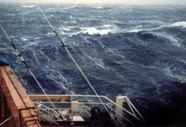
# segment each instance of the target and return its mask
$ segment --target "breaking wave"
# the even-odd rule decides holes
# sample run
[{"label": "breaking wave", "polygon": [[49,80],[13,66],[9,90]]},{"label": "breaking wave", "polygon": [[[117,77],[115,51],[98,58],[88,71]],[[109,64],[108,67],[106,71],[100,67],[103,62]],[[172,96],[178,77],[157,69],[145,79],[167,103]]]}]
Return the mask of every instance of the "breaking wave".
[{"label": "breaking wave", "polygon": [[[164,10],[163,7],[159,7],[127,6],[123,6],[117,7],[113,6],[107,7],[78,6],[64,5],[59,4],[58,6],[50,5],[42,5],[41,7],[45,12],[57,32],[62,38],[67,47],[85,72],[99,94],[106,95],[114,100],[118,94],[127,95],[134,102],[136,107],[141,110],[142,114],[151,125],[158,126],[168,126],[173,123],[175,125],[181,121],[170,119],[173,117],[179,117],[174,110],[178,111],[183,117],[186,113],[185,110],[186,84],[186,59],[185,55],[186,51],[186,25],[185,16],[186,8],[172,9]],[[56,93],[91,94],[91,90],[87,85],[61,45],[58,41],[55,35],[37,9],[31,9],[36,5],[22,5],[13,7],[0,5],[2,14],[0,12],[1,21],[29,65],[46,89],[47,93]],[[40,90],[36,87],[35,83],[27,71],[16,57],[15,53],[4,35],[0,33],[0,53],[10,58],[15,64],[15,72],[24,84],[29,92],[35,92],[40,93]],[[172,115],[166,116],[167,113]],[[180,102],[184,102],[182,105]]]},{"label": "breaking wave", "polygon": [[166,25],[161,26],[163,27],[182,27],[186,28],[186,22],[184,21],[180,22],[176,22],[172,24]]},{"label": "breaking wave", "polygon": [[186,22],[184,21],[182,22],[176,22],[172,24],[160,25],[162,26],[151,28],[143,28],[137,29],[139,28],[129,29],[125,31],[127,32],[131,32],[131,33],[135,32],[136,33],[142,31],[149,31],[158,30],[164,28],[178,27],[181,27],[186,28]]},{"label": "breaking wave", "polygon": [[36,6],[37,5],[24,5],[20,7],[24,8],[32,8]]},{"label": "breaking wave", "polygon": [[103,9],[103,7],[101,6],[97,6],[99,7],[93,7],[96,9]]},{"label": "breaking wave", "polygon": [[108,29],[100,29],[100,30],[94,27],[89,27],[91,28],[82,28],[85,29],[81,32],[85,34],[88,33],[90,35],[98,34],[103,35],[110,33],[112,30]]},{"label": "breaking wave", "polygon": [[106,24],[102,26],[90,27],[83,27],[73,26],[65,27],[63,26],[59,28],[60,31],[64,31],[61,33],[69,35],[77,35],[82,33],[82,34],[97,35],[95,34],[104,35],[111,33],[115,33],[120,32],[117,30],[119,29],[115,27],[117,26],[111,25]]}]

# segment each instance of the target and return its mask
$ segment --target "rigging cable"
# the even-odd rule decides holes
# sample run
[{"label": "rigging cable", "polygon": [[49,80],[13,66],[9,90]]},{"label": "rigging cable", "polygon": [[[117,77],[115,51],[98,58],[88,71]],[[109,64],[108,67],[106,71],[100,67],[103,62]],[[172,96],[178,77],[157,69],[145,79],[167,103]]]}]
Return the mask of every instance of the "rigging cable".
[{"label": "rigging cable", "polygon": [[[11,40],[7,33],[1,24],[0,25],[0,26],[2,30],[7,37],[9,41],[16,51],[18,56],[25,65],[28,69],[29,67],[28,66],[19,52],[14,44]],[[41,127],[40,124],[39,125],[36,119],[35,120],[35,115],[34,117],[30,110],[29,109],[30,116],[31,115],[33,117],[34,121],[36,121],[37,125]],[[25,106],[26,108],[27,106],[24,101],[23,102]],[[16,90],[17,90],[17,89],[16,88]],[[20,94],[19,95],[20,97]],[[22,98],[21,97],[21,99],[22,99]]]},{"label": "rigging cable", "polygon": [[[40,83],[37,79],[36,77],[33,73],[31,69],[30,69],[28,65],[25,61],[21,54],[18,50],[14,44],[11,40],[9,36],[1,24],[0,25],[0,26],[6,36],[11,44],[15,50],[17,54],[17,55],[21,60],[24,64],[34,79],[39,86],[42,91],[46,96],[49,101],[53,107],[54,109],[55,107],[53,103],[43,88]],[[56,114],[60,114],[57,112],[56,110]]]},{"label": "rigging cable", "polygon": [[71,54],[68,49],[64,43],[61,38],[55,30],[54,28],[44,13],[41,9],[39,5],[36,3],[35,3],[44,17],[45,19],[48,23],[51,28],[57,37],[58,39],[61,43],[64,48],[74,63],[81,73],[82,75],[85,79],[95,94],[106,110],[109,114],[111,118],[112,118],[116,125],[117,126],[118,126],[116,122],[112,116],[108,109],[105,105],[101,98],[100,98],[98,94],[91,83],[90,82],[87,77],[82,70],[74,58]]}]

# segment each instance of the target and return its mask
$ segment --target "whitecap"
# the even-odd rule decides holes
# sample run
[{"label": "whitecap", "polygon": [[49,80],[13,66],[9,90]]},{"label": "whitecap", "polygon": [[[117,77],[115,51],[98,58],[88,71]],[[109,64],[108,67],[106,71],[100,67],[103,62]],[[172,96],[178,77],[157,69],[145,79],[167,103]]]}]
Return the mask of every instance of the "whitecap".
[{"label": "whitecap", "polygon": [[35,40],[40,39],[40,37],[36,37],[34,38]]},{"label": "whitecap", "polygon": [[54,17],[53,13],[52,15],[51,13],[50,17]]},{"label": "whitecap", "polygon": [[25,37],[23,37],[19,38],[23,41],[27,41],[29,39]]},{"label": "whitecap", "polygon": [[132,30],[127,30],[127,32],[132,33],[136,33],[147,29],[130,29]]},{"label": "whitecap", "polygon": [[80,27],[76,26],[67,26],[65,27],[63,26],[59,28],[60,32],[60,34],[65,35],[69,35],[67,36],[72,37],[73,35],[77,35],[81,33],[81,31]]},{"label": "whitecap", "polygon": [[74,5],[75,6],[71,6],[64,8],[66,9],[70,9],[78,7]]},{"label": "whitecap", "polygon": [[176,22],[172,24],[164,25],[160,26],[163,27],[182,27],[186,28],[186,21],[182,21],[180,22]]},{"label": "whitecap", "polygon": [[101,6],[97,6],[99,7],[93,7],[96,9],[103,9],[103,7]]},{"label": "whitecap", "polygon": [[7,14],[7,16],[15,16],[15,14]]},{"label": "whitecap", "polygon": [[142,27],[141,25],[139,29],[139,26],[137,29],[136,27],[134,28],[125,29],[125,31],[131,33],[135,33],[143,31],[151,31],[155,30],[160,29],[160,27],[152,28],[140,28]]},{"label": "whitecap", "polygon": [[106,24],[105,25],[92,27],[87,27],[71,26],[67,26],[65,27],[63,26],[58,29],[62,32],[62,34],[72,35],[76,35],[81,33],[86,34],[93,35],[97,34],[101,35],[105,35],[111,33],[115,33],[120,32],[118,27],[114,25]]},{"label": "whitecap", "polygon": [[24,8],[32,8],[36,6],[34,5],[24,5],[20,7]]},{"label": "whitecap", "polygon": [[61,27],[60,26],[59,30],[69,31],[72,30],[70,29],[74,27]]},{"label": "whitecap", "polygon": [[32,47],[38,45],[38,42],[30,42],[32,43],[28,43],[22,47],[27,48]]},{"label": "whitecap", "polygon": [[115,26],[108,24],[106,24],[102,26],[105,26],[103,27],[110,28]]},{"label": "whitecap", "polygon": [[109,29],[99,29],[101,30],[94,28],[96,27],[92,27],[88,28],[82,28],[85,29],[81,32],[85,34],[88,33],[90,35],[98,34],[103,35],[105,35],[111,32],[111,30]]},{"label": "whitecap", "polygon": [[54,35],[56,34],[52,32],[48,32],[47,35],[50,36]]},{"label": "whitecap", "polygon": [[162,28],[171,27],[182,27],[186,28],[186,22],[184,21],[182,22],[176,22],[172,24],[165,25],[159,26],[161,27],[149,28],[142,28],[144,29],[140,28],[134,28],[130,29],[126,29],[125,28],[126,32],[134,33],[132,32],[136,33],[142,31],[148,31],[157,30]]}]

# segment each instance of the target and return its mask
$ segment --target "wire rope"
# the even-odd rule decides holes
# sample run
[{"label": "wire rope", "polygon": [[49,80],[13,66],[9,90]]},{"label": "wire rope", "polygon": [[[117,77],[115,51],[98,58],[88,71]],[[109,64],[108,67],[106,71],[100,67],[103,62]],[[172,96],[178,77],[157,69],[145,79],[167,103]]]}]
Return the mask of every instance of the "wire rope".
[{"label": "wire rope", "polygon": [[117,124],[115,120],[112,116],[108,109],[105,105],[101,98],[100,98],[98,94],[91,83],[90,82],[87,77],[82,70],[74,58],[71,54],[70,52],[64,43],[61,38],[56,31],[50,22],[45,14],[37,3],[35,3],[39,9],[41,13],[44,17],[47,22],[57,37],[58,39],[59,40],[66,51],[76,66],[81,73],[83,77],[84,77],[86,81],[93,91],[97,97],[104,107],[109,114],[111,118],[112,118],[116,125],[117,127]]}]

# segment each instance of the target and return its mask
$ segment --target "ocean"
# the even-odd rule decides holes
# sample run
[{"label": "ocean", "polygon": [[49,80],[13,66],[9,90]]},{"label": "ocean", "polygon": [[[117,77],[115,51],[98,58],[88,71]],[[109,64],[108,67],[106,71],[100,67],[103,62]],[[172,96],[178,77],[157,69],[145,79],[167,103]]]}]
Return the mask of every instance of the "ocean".
[{"label": "ocean", "polygon": [[[186,47],[186,6],[182,5],[130,5],[89,5],[55,4],[40,4],[41,8],[44,12],[57,32],[62,38],[65,44],[89,79],[99,95],[104,95],[114,100],[118,94],[128,96],[147,121],[147,124],[139,124],[135,126],[158,126],[177,127],[186,126]],[[75,94],[94,94],[66,52],[35,4],[30,4],[0,3],[0,22],[10,36],[14,43],[25,59],[29,66],[43,86],[47,93],[52,94],[62,94],[66,93]],[[14,65],[14,69],[18,77],[24,85],[26,89],[29,93],[42,93],[42,92],[17,56],[15,51],[1,30],[0,31],[0,57],[6,57],[12,61]],[[134,126],[129,124],[128,126]]]}]

